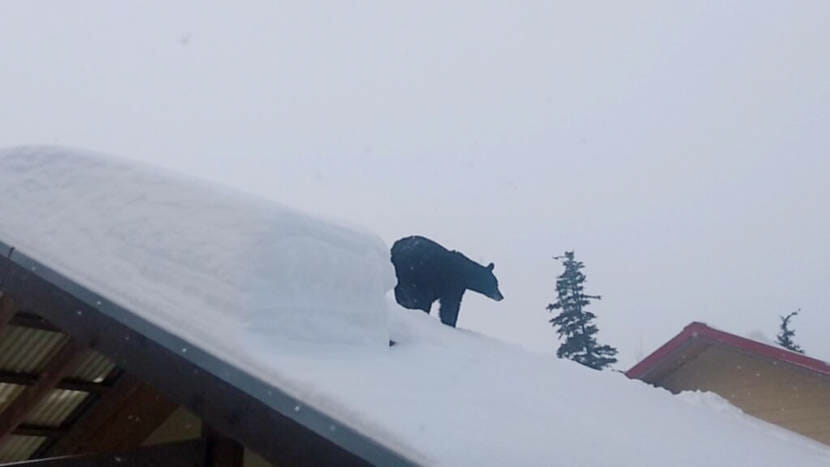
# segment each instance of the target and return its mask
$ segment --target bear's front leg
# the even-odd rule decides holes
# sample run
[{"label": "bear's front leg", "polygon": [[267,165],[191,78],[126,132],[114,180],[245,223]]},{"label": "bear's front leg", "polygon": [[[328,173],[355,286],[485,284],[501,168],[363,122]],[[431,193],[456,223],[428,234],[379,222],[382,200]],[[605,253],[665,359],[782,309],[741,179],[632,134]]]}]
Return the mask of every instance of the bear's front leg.
[{"label": "bear's front leg", "polygon": [[465,290],[461,289],[453,292],[439,298],[440,302],[440,306],[439,315],[442,323],[452,327],[456,326],[457,319],[460,308],[460,304]]}]

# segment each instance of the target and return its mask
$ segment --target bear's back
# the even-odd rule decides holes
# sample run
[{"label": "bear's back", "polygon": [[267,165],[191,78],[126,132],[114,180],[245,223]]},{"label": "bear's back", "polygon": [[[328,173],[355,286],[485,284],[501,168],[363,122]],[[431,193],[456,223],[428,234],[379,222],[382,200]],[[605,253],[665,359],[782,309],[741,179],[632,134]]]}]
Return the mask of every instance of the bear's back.
[{"label": "bear's back", "polygon": [[399,240],[395,242],[391,250],[391,255],[393,264],[403,264],[411,262],[422,262],[425,258],[438,257],[444,257],[450,252],[436,242],[421,236],[410,236]]},{"label": "bear's back", "polygon": [[436,242],[421,236],[410,236],[397,241],[393,246],[391,252],[391,259],[399,279],[413,281],[423,284],[437,284],[445,282],[448,272],[454,268],[451,267],[452,253]]}]

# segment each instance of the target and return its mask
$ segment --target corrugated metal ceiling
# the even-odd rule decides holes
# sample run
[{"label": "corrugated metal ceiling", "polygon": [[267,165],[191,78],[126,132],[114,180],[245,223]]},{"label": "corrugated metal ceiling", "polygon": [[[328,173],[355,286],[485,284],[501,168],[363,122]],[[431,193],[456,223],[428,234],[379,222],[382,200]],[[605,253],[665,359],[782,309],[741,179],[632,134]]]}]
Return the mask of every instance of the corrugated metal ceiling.
[{"label": "corrugated metal ceiling", "polygon": [[27,424],[51,427],[59,427],[67,418],[89,395],[87,392],[57,389],[51,391],[48,396],[35,407],[32,411],[28,413],[25,422]]},{"label": "corrugated metal ceiling", "polygon": [[91,382],[99,383],[105,380],[115,367],[114,363],[111,360],[97,352],[90,350],[77,369],[73,372],[72,377]]},{"label": "corrugated metal ceiling", "polygon": [[64,334],[36,329],[31,329],[15,326],[8,326],[0,335],[0,370],[29,374],[36,373],[40,370],[47,360],[66,339]]},{"label": "corrugated metal ceiling", "polygon": [[28,459],[47,439],[43,437],[27,436],[23,436],[11,435],[0,447],[0,462],[10,462]]},{"label": "corrugated metal ceiling", "polygon": [[[0,334],[0,370],[8,376],[23,380],[37,375],[68,339],[63,333],[12,325],[8,325]],[[64,426],[67,421],[83,404],[88,397],[96,397],[84,391],[61,389],[53,389],[37,406],[27,414],[25,424],[29,426],[56,428]],[[103,383],[116,367],[112,361],[97,352],[90,350],[83,357],[80,366],[67,377],[92,383]],[[45,437],[10,435],[0,446],[0,462],[27,460],[49,439]],[[25,390],[26,385],[0,382],[0,413]]]}]

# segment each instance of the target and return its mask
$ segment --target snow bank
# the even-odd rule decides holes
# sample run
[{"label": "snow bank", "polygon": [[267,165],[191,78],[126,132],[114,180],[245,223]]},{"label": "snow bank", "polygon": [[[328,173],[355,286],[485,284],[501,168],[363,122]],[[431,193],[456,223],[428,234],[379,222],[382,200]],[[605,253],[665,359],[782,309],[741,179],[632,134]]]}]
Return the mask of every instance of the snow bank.
[{"label": "snow bank", "polygon": [[[744,415],[712,395],[690,394],[677,397],[614,372],[596,372],[549,355],[535,354],[464,330],[448,328],[432,317],[386,302],[393,276],[386,247],[374,237],[316,220],[291,210],[212,185],[190,181],[121,161],[54,148],[25,148],[0,152],[0,238],[170,331],[414,459],[430,465],[729,466],[830,465],[830,451],[823,445]],[[388,336],[399,344],[387,349]]]},{"label": "snow bank", "polygon": [[316,405],[359,426],[367,433],[385,433],[382,438],[404,443],[422,454],[434,465],[519,465],[536,466],[559,465],[596,466],[771,466],[790,465],[809,466],[830,465],[830,450],[820,443],[746,415],[715,394],[697,393],[677,396],[614,372],[597,372],[551,355],[538,354],[464,330],[448,328],[432,317],[390,304],[391,337],[398,343],[386,354],[360,356],[342,355],[325,360],[285,357],[262,346],[257,353],[274,368],[296,373]]},{"label": "snow bank", "polygon": [[387,249],[380,239],[318,220],[290,209],[219,186],[186,179],[130,162],[89,153],[49,147],[28,147],[0,151],[0,238],[102,294],[191,341],[214,343],[217,331],[243,333],[253,329],[284,345],[314,346],[323,342],[386,348],[388,336],[383,294],[392,287]]}]

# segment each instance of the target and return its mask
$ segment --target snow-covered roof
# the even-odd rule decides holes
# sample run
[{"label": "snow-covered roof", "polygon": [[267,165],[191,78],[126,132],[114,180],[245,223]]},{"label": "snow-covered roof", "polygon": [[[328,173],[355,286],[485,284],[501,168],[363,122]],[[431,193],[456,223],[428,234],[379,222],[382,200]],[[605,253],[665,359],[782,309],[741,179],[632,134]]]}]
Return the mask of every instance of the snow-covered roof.
[{"label": "snow-covered roof", "polygon": [[[0,239],[188,343],[283,391],[417,463],[445,465],[828,465],[830,452],[822,445],[746,416],[711,394],[677,397],[614,372],[597,372],[547,355],[535,354],[462,329],[451,329],[422,313],[397,308],[387,297],[394,280],[386,246],[374,235],[310,217],[282,206],[215,185],[192,180],[111,157],[59,148],[27,147],[0,151]],[[387,347],[389,337],[398,345]]]}]

